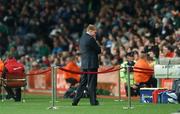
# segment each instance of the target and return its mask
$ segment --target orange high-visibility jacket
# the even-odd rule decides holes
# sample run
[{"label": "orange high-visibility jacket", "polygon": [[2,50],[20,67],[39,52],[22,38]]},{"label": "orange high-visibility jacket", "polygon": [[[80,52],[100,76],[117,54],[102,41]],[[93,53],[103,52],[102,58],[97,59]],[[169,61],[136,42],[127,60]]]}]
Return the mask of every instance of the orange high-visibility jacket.
[{"label": "orange high-visibility jacket", "polygon": [[[142,72],[144,73],[142,73],[138,72],[134,72],[134,79],[136,83],[147,82],[153,74],[154,73],[149,73],[150,71],[149,72],[147,71],[147,73],[145,73],[144,72],[146,72],[146,70],[137,69],[139,70],[137,70],[136,68],[136,71],[143,71]],[[152,71],[152,69],[149,64],[147,60],[143,59],[139,59],[135,64],[134,67],[142,68],[147,69],[151,69]]]},{"label": "orange high-visibility jacket", "polygon": [[[75,62],[72,61],[68,62],[68,63],[64,68],[68,70],[79,72],[80,72],[80,68]],[[65,79],[72,78],[76,79],[79,83],[80,79],[80,75],[78,74],[67,72],[65,71],[63,72],[64,76]]]},{"label": "orange high-visibility jacket", "polygon": [[4,66],[4,64],[2,60],[0,60],[0,75],[2,73]]}]

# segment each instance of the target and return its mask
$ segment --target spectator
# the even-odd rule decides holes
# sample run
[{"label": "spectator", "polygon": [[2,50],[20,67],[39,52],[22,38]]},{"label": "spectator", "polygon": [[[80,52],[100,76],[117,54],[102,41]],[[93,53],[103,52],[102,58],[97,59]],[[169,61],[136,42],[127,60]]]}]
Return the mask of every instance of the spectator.
[{"label": "spectator", "polygon": [[[69,85],[70,83],[69,89],[65,92],[64,97],[65,98],[73,98],[75,94],[75,91],[77,87],[78,82],[79,84],[80,79],[80,75],[78,74],[73,73],[65,71],[63,73],[64,78]],[[80,67],[78,66],[77,65],[74,57],[68,57],[66,60],[66,66],[64,68],[68,70],[77,71],[75,72],[80,72]]]},{"label": "spectator", "polygon": [[[0,40],[1,38],[0,47],[0,55],[4,57],[6,52],[9,51],[10,47],[15,44],[12,50],[15,50],[16,59],[21,59],[24,55],[28,55],[33,62],[40,59],[44,56],[50,58],[48,65],[53,64],[58,64],[64,66],[65,57],[58,56],[65,51],[72,53],[80,50],[77,44],[85,26],[89,23],[96,24],[98,29],[97,32],[98,40],[106,49],[100,59],[101,65],[110,65],[124,62],[123,60],[126,56],[127,50],[134,50],[139,51],[147,46],[151,47],[156,59],[163,57],[174,57],[176,54],[165,55],[166,52],[162,51],[162,47],[166,47],[169,45],[174,47],[174,53],[179,47],[178,33],[176,33],[180,27],[180,10],[180,2],[176,0],[171,1],[167,0],[160,1],[156,0],[143,1],[145,0],[137,0],[133,1],[129,0],[125,1],[105,0],[99,0],[97,1],[93,0],[89,1],[77,0],[73,1],[61,0],[36,1],[30,0],[26,1],[20,0],[9,0],[9,2],[2,2],[0,5]],[[44,41],[40,41],[42,37]],[[104,63],[101,59],[105,59]],[[155,43],[153,42],[155,38]],[[113,63],[109,62],[113,61]]]},{"label": "spectator", "polygon": [[[147,53],[143,51],[142,50],[139,60],[135,63],[134,67],[140,68],[140,69],[135,70],[134,74],[134,78],[135,82],[139,89],[140,88],[145,86],[146,87],[157,87],[157,81],[153,76],[152,67],[150,67],[147,57]],[[141,70],[141,68],[143,69],[143,68],[145,69],[149,69],[151,70]],[[139,71],[141,72],[138,72]]]},{"label": "spectator", "polygon": [[173,58],[175,56],[174,49],[172,46],[168,45],[169,46],[164,46],[163,49],[164,57]]},{"label": "spectator", "polygon": [[[64,79],[65,77],[66,82],[70,84],[70,87],[76,86],[74,85],[77,84],[80,80],[80,75],[78,74],[68,72],[64,71],[63,73]],[[77,66],[75,59],[76,58],[70,57],[69,56],[66,60],[66,66],[64,66],[64,68],[70,70],[78,72],[80,72],[80,68],[81,67]]]},{"label": "spectator", "polygon": [[176,49],[175,53],[175,57],[180,57],[180,49]]}]

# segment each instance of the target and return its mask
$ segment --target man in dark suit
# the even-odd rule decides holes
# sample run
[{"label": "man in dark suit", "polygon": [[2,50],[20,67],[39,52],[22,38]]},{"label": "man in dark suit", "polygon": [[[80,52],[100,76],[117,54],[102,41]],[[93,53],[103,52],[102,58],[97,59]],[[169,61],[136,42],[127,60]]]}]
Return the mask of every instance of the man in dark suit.
[{"label": "man in dark suit", "polygon": [[[84,72],[96,72],[98,71],[99,63],[98,59],[98,55],[101,51],[101,50],[96,41],[96,27],[93,25],[89,25],[87,28],[86,33],[83,34],[80,40],[80,45],[81,63],[81,70]],[[81,77],[79,87],[77,89],[77,93],[74,98],[73,101],[72,105],[75,106],[76,106],[82,97],[83,96],[83,92],[86,88],[87,85],[90,99],[90,104],[93,105],[99,105],[99,103],[96,99],[96,95],[97,79],[97,74],[82,74]]]}]

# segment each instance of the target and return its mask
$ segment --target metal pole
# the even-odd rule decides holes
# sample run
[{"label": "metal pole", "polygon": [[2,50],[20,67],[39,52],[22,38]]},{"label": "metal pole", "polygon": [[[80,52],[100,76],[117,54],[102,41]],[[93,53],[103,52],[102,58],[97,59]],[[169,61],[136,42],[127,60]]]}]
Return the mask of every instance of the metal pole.
[{"label": "metal pole", "polygon": [[167,71],[167,78],[169,78],[169,71],[170,63],[170,59],[168,60]]},{"label": "metal pole", "polygon": [[26,75],[25,80],[22,81],[26,81],[23,83],[26,83],[22,88],[23,91],[22,98],[21,98],[23,103],[25,103],[26,102],[25,97],[25,90],[29,87],[27,83],[28,81],[28,79]]},{"label": "metal pole", "polygon": [[23,91],[22,98],[21,98],[23,103],[25,103],[26,102],[24,96],[25,98],[25,93],[26,87],[25,85],[22,89]]},{"label": "metal pole", "polygon": [[[114,100],[117,101],[122,101],[121,96],[121,81],[120,74],[120,70],[118,72],[118,100]],[[120,66],[118,67],[120,68]]]},{"label": "metal pole", "polygon": [[54,94],[55,96],[54,97],[56,103],[57,101],[57,66],[55,66],[54,71]]},{"label": "metal pole", "polygon": [[52,86],[52,103],[50,107],[47,108],[49,109],[53,109],[54,110],[58,108],[55,106],[56,92],[56,81],[57,71],[56,66],[52,66],[51,68],[51,72]]},{"label": "metal pole", "polygon": [[128,76],[128,106],[130,109],[131,105],[131,97],[130,84],[130,72],[129,68],[130,68],[129,65],[127,70]]},{"label": "metal pole", "polygon": [[124,107],[124,109],[133,109],[133,107],[131,105],[131,97],[130,84],[130,67],[132,66],[127,66],[127,69],[128,79],[127,83],[128,81],[127,85],[128,83],[128,107]]}]

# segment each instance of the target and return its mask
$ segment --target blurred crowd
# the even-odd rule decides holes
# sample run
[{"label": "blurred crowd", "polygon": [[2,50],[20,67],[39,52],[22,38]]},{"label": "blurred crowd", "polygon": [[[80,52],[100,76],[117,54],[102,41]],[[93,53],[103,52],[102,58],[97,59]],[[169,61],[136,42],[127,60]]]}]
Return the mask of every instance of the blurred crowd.
[{"label": "blurred crowd", "polygon": [[100,65],[109,65],[109,66],[123,63],[126,59],[127,53],[132,52],[135,59],[138,59],[138,56],[141,51],[145,51],[153,60],[158,61],[159,58],[166,57],[180,57],[180,0],[0,0],[0,58],[5,60],[7,53],[13,53],[16,59],[17,59],[26,65],[27,70],[31,69],[34,66],[42,68],[47,67],[53,64],[64,66],[68,56],[75,56],[77,63],[80,64],[79,53],[79,39],[88,24],[94,24],[98,27],[97,35],[97,39],[102,48],[102,52],[100,56]]}]

